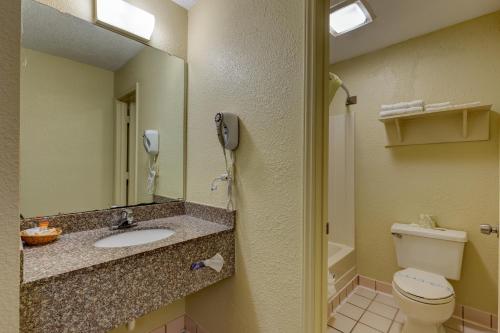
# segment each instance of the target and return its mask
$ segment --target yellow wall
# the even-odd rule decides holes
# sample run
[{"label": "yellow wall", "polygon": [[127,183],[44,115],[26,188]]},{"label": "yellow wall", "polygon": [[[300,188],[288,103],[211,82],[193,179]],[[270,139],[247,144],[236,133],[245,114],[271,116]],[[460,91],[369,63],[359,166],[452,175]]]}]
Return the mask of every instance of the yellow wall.
[{"label": "yellow wall", "polygon": [[[169,322],[185,314],[185,301],[186,300],[182,299],[140,318],[136,320],[136,326],[132,333],[149,333],[158,328],[165,325]],[[127,324],[126,324],[110,331],[109,333],[128,333],[130,332],[127,327]]]},{"label": "yellow wall", "polygon": [[[126,0],[131,4],[143,9],[155,15],[156,20],[155,29],[150,42],[148,44],[159,49],[161,49],[186,60],[187,54],[187,10],[169,0]],[[53,7],[61,11],[90,22],[94,21],[94,0],[34,0]]]},{"label": "yellow wall", "polygon": [[0,271],[0,332],[18,332],[19,326],[19,240],[18,205],[19,199],[19,152],[19,102],[20,34],[21,18],[20,1],[1,1],[0,6],[0,19],[2,32],[0,36],[0,136],[0,259],[1,266]]},{"label": "yellow wall", "polygon": [[63,58],[27,49],[22,49],[21,84],[21,164],[20,193],[21,213],[26,217],[109,208],[112,203],[113,181],[113,147],[114,109],[113,72]]},{"label": "yellow wall", "polygon": [[222,207],[226,205],[224,185],[215,192],[210,191],[210,181],[224,172],[224,158],[215,132],[214,117],[216,112],[232,112],[240,117],[240,146],[236,152],[236,199],[237,213],[236,244],[236,276],[187,298],[186,309],[191,317],[210,332],[224,333],[245,332],[299,332],[301,323],[302,285],[302,156],[304,64],[304,1],[275,0],[266,2],[265,6],[259,2],[244,0],[201,0],[189,11],[189,71],[187,185],[187,200]]},{"label": "yellow wall", "polygon": [[158,171],[157,186],[154,194],[170,198],[184,198],[184,155],[185,93],[186,77],[185,64],[182,59],[168,55],[164,52],[147,47],[115,73],[115,94],[116,98],[122,97],[134,89],[137,82],[140,86],[140,94],[138,106],[139,111],[138,166],[138,203],[151,202],[151,196],[146,193],[150,157],[143,148],[142,141],[142,135],[145,129],[155,129],[160,131],[160,152],[158,156]]},{"label": "yellow wall", "polygon": [[[500,12],[467,22],[366,55],[334,65],[331,70],[338,74],[354,94],[358,95],[359,104],[351,108],[356,112],[356,243],[359,274],[390,282],[393,274],[398,269],[390,229],[391,224],[397,221],[415,222],[420,212],[436,215],[440,226],[467,231],[469,239],[465,252],[462,280],[454,284],[458,297],[458,302],[496,313],[497,297],[498,238],[481,235],[478,228],[481,223],[498,224],[499,177],[498,154],[497,117],[493,115],[491,141],[481,142],[411,146],[390,149],[384,148],[385,134],[383,125],[377,121],[380,104],[422,98],[429,102],[451,101],[456,102],[481,101],[495,104],[493,109],[500,112],[500,42]],[[339,91],[334,106],[336,112],[344,110],[345,95]]]}]

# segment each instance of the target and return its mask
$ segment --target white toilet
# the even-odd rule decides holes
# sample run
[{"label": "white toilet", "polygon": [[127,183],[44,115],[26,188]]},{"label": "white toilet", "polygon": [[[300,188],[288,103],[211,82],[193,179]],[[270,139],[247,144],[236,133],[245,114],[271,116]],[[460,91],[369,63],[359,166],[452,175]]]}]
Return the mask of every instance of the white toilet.
[{"label": "white toilet", "polygon": [[455,295],[453,287],[446,279],[459,280],[460,278],[464,246],[467,241],[467,234],[462,231],[439,229],[428,229],[417,226],[402,224],[394,224],[391,229],[396,249],[398,265],[407,269],[395,273],[392,284],[394,297],[402,312],[407,316],[402,333],[445,333],[444,324],[453,314],[455,306]]}]

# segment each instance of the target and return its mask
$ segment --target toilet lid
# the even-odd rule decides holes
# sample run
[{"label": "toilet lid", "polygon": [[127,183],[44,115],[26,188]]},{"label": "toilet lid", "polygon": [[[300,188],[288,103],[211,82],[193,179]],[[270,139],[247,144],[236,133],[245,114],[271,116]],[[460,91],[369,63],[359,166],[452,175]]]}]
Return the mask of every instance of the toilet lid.
[{"label": "toilet lid", "polygon": [[450,283],[442,276],[432,273],[419,270],[412,268],[409,268],[395,273],[393,283],[402,292],[411,298],[425,303],[434,304],[439,303],[437,304],[447,303],[449,299],[454,297],[454,290]]}]

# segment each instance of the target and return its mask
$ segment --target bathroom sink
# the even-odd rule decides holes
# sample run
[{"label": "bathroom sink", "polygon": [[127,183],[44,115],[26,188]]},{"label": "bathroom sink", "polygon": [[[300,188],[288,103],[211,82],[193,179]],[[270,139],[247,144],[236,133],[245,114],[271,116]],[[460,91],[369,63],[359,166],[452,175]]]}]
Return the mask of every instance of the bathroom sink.
[{"label": "bathroom sink", "polygon": [[127,247],[141,245],[150,243],[165,239],[175,234],[175,232],[169,229],[146,229],[142,230],[137,230],[129,231],[113,235],[99,240],[94,243],[94,246],[100,248],[114,248]]}]

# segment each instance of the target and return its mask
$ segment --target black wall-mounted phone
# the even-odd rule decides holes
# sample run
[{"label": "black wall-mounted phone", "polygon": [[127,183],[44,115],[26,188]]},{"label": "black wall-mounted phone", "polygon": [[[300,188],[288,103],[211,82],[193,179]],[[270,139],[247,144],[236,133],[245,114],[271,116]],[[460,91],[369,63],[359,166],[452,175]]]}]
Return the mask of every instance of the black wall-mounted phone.
[{"label": "black wall-mounted phone", "polygon": [[230,113],[216,113],[215,120],[219,141],[223,148],[233,151],[237,149],[239,144],[239,123],[238,116]]}]

